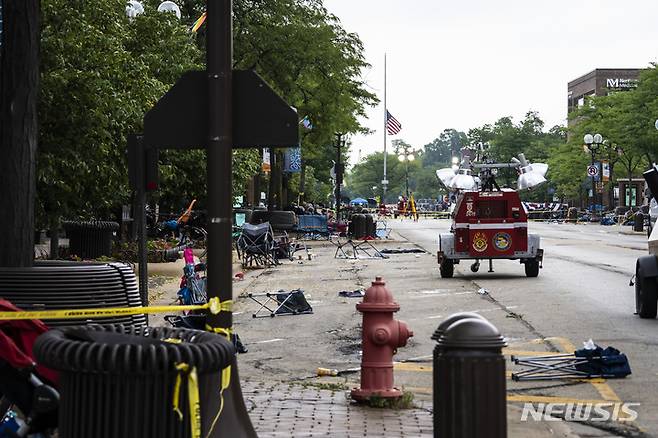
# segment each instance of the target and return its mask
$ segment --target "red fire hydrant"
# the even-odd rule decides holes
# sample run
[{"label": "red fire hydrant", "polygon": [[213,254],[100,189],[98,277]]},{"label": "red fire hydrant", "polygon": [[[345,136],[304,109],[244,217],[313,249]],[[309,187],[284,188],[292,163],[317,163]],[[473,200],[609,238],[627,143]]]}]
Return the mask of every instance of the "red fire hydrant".
[{"label": "red fire hydrant", "polygon": [[361,387],[351,391],[351,397],[358,401],[365,401],[372,396],[394,398],[402,396],[402,392],[394,387],[393,362],[393,355],[397,352],[397,348],[405,346],[409,337],[413,337],[413,333],[404,322],[393,319],[393,313],[398,311],[401,307],[393,299],[381,277],[377,277],[370,288],[366,291],[363,301],[356,305],[357,310],[363,313],[362,340]]}]

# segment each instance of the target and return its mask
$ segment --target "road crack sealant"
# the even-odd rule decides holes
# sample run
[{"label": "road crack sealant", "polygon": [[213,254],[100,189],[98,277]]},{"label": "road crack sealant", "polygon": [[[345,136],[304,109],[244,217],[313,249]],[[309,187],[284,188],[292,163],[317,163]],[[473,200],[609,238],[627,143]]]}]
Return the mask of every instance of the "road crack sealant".
[{"label": "road crack sealant", "polygon": [[543,334],[528,321],[524,317],[523,315],[513,312],[509,307],[500,302],[494,297],[492,296],[490,290],[483,294],[477,293],[477,291],[485,288],[473,279],[462,278],[466,281],[472,283],[475,289],[474,293],[478,295],[480,298],[490,302],[498,307],[506,313],[508,317],[512,318],[518,321],[527,328],[530,333],[535,337],[539,339],[548,347],[550,352],[560,352],[559,348],[548,339],[548,337]]}]

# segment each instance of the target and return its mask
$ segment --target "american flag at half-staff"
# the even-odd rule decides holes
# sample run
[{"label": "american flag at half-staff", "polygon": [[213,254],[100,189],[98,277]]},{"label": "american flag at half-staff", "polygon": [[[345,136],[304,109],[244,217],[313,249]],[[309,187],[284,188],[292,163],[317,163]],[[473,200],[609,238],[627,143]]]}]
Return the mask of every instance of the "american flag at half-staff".
[{"label": "american flag at half-staff", "polygon": [[394,135],[400,132],[400,131],[402,127],[401,123],[391,115],[391,114],[387,109],[386,114],[386,128],[389,135]]}]

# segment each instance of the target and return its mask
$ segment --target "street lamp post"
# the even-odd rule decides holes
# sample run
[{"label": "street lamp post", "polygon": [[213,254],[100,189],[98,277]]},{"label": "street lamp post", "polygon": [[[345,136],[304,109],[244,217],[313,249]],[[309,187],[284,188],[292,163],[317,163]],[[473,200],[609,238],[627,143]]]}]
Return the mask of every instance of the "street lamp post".
[{"label": "street lamp post", "polygon": [[399,162],[405,162],[405,180],[406,194],[406,198],[409,199],[409,183],[408,164],[411,160],[412,162],[415,158],[413,152],[409,146],[403,146],[403,152],[398,156]]},{"label": "street lamp post", "polygon": [[[591,166],[593,167],[595,164],[595,155],[597,150],[603,143],[603,139],[601,135],[597,133],[596,135],[587,134],[584,136],[585,150],[591,153]],[[595,175],[591,175],[592,198],[593,206],[593,212],[596,208],[596,194],[595,179]]]}]

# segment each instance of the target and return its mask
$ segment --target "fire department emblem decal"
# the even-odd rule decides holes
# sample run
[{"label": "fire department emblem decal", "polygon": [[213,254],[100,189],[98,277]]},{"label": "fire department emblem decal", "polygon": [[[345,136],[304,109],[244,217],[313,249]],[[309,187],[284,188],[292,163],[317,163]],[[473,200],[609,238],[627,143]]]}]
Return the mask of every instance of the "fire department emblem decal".
[{"label": "fire department emblem decal", "polygon": [[496,249],[500,251],[504,251],[508,250],[511,246],[512,242],[511,236],[507,233],[503,232],[499,232],[494,235],[493,242]]},{"label": "fire department emblem decal", "polygon": [[473,207],[473,202],[467,202],[466,205],[467,210],[466,211],[466,216],[468,217],[475,216],[475,212]]},{"label": "fire department emblem decal", "polygon": [[484,233],[479,232],[474,235],[472,246],[473,244],[473,249],[478,252],[482,252],[486,250],[488,246],[488,244],[486,236]]}]

